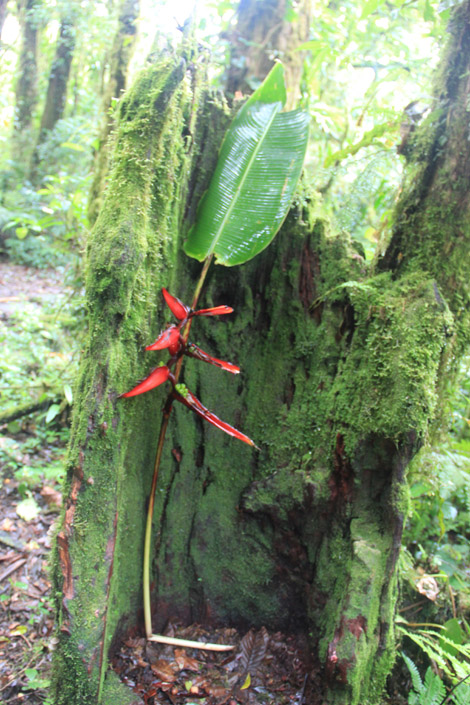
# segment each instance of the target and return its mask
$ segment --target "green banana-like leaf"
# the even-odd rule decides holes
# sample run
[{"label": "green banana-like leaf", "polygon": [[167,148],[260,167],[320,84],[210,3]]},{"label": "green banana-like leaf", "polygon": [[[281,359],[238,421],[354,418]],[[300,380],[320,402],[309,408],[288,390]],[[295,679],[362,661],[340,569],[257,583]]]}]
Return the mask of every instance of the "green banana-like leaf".
[{"label": "green banana-like leaf", "polygon": [[215,254],[217,263],[232,266],[248,261],[265,248],[274,238],[286,215],[301,172],[308,139],[308,115],[298,110],[284,113],[280,112],[285,101],[285,89],[282,64],[276,64],[263,83],[236,115],[222,145],[217,165],[209,187],[200,205],[197,221],[191,230],[184,247],[187,254],[201,261],[211,254]]}]

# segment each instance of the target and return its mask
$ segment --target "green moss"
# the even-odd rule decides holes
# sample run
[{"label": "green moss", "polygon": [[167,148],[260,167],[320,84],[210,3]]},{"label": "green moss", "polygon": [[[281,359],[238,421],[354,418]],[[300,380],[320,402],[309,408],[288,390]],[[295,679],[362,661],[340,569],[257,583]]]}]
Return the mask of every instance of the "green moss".
[{"label": "green moss", "polygon": [[335,418],[344,429],[347,453],[351,455],[361,439],[373,433],[393,440],[398,444],[410,433],[416,434],[417,439],[424,440],[429,424],[429,419],[434,417],[438,399],[437,388],[438,372],[447,338],[452,326],[452,316],[440,297],[434,283],[421,274],[411,274],[392,283],[388,274],[368,280],[368,288],[350,291],[355,317],[355,329],[350,351],[335,381]]}]

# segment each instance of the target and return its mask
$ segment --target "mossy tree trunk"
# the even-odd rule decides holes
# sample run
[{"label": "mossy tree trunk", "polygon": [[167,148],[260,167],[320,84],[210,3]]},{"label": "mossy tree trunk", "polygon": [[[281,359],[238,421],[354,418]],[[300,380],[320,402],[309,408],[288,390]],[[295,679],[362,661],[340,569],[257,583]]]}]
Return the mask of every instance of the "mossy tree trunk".
[{"label": "mossy tree trunk", "polygon": [[[397,564],[407,503],[406,466],[425,439],[436,413],[446,378],[469,343],[470,269],[468,101],[470,93],[470,2],[456,9],[436,88],[434,110],[416,132],[409,180],[398,203],[391,243],[382,259],[368,266],[346,236],[331,232],[313,196],[301,193],[277,239],[262,255],[241,268],[213,268],[202,296],[205,305],[227,303],[236,309],[230,321],[196,320],[191,335],[203,348],[242,364],[241,379],[227,378],[222,371],[190,359],[184,370],[184,382],[209,408],[253,437],[262,448],[259,453],[201,422],[183,407],[172,414],[156,500],[153,599],[155,628],[161,628],[168,618],[306,632],[323,676],[324,703],[340,705],[377,705],[395,657],[394,624],[397,596]],[[68,477],[69,494],[56,548],[55,579],[61,639],[55,659],[56,705],[117,702],[117,685],[104,671],[111,642],[129,625],[139,624],[144,513],[164,392],[158,391],[132,399],[116,399],[157,362],[141,348],[160,330],[164,314],[158,288],[163,285],[184,300],[189,300],[200,266],[181,255],[181,241],[209,175],[228,118],[223,105],[206,96],[200,71],[190,59],[168,57],[148,69],[120,103],[113,165],[108,191],[89,245],[87,285],[91,326],[79,376]]]},{"label": "mossy tree trunk", "polygon": [[119,7],[117,28],[110,55],[108,80],[104,92],[102,103],[102,122],[99,134],[99,146],[95,155],[93,171],[93,180],[90,192],[88,215],[91,225],[95,223],[100,209],[105,182],[108,171],[108,147],[107,142],[111,133],[114,122],[111,108],[113,100],[118,100],[125,87],[127,72],[134,48],[137,30],[137,21],[140,5],[140,0],[121,0]]},{"label": "mossy tree trunk", "polygon": [[290,110],[295,107],[299,99],[304,53],[298,51],[298,47],[308,39],[310,28],[311,0],[302,0],[294,5],[290,0],[240,0],[237,10],[237,23],[230,39],[231,59],[226,86],[228,95],[233,96],[238,90],[245,95],[250,94],[264,79],[274,64],[276,59],[280,59],[286,67],[286,82],[288,89],[287,105]]},{"label": "mossy tree trunk", "polygon": [[80,12],[74,3],[64,3],[54,57],[50,70],[45,101],[41,117],[39,133],[32,161],[30,177],[33,181],[37,181],[38,177],[37,171],[40,160],[39,150],[58,121],[63,117],[65,109],[67,96],[67,90],[76,41],[77,21]]},{"label": "mossy tree trunk", "polygon": [[15,118],[14,122],[15,134],[20,135],[31,128],[37,101],[37,63],[38,25],[37,10],[40,5],[39,0],[25,0],[19,8],[22,15],[21,28],[22,32],[18,76],[15,89],[16,95]]}]

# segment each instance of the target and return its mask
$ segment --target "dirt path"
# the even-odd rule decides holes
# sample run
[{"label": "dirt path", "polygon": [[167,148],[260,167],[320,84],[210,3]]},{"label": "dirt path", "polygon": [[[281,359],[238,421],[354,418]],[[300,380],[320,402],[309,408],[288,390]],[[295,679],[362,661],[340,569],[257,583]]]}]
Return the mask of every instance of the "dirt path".
[{"label": "dirt path", "polygon": [[[57,458],[57,448],[49,447],[46,441],[27,446],[37,436],[36,419],[32,417],[23,420],[14,432],[6,425],[0,427],[0,704],[5,705],[38,705],[46,699],[51,653],[54,643],[52,609],[48,571],[48,558],[51,545],[51,528],[56,517],[61,497],[53,480],[48,484],[41,476],[41,467],[46,467]],[[0,325],[11,326],[10,315],[28,303],[36,304],[39,312],[42,305],[63,296],[65,289],[62,275],[54,270],[39,270],[0,261]],[[38,479],[28,483],[28,469],[39,467]]]},{"label": "dirt path", "polygon": [[0,261],[0,312],[7,314],[14,310],[27,301],[41,304],[46,301],[51,301],[64,292],[63,275],[52,269],[42,270],[33,269],[22,265],[18,265]]}]

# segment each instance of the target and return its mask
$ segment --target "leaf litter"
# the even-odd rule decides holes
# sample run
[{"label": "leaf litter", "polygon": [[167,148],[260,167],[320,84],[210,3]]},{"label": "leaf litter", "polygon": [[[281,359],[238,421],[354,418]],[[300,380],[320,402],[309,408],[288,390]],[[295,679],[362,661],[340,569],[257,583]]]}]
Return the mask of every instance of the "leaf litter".
[{"label": "leaf litter", "polygon": [[[4,477],[0,487],[0,700],[3,705],[35,705],[43,702],[48,683],[54,629],[47,564],[51,541],[51,527],[57,514],[55,509],[51,511],[51,498],[38,490],[30,494],[39,511],[32,516],[22,516],[21,505],[21,496],[18,491],[20,482],[10,477]],[[60,502],[60,493],[52,487],[54,506]]]},{"label": "leaf litter", "polygon": [[311,693],[315,678],[311,678],[311,666],[306,655],[308,651],[307,645],[302,636],[287,636],[279,632],[270,633],[263,627],[257,631],[251,629],[242,638],[235,628],[209,629],[196,624],[185,627],[170,624],[164,635],[182,639],[209,643],[234,644],[233,652],[216,652],[158,644],[139,637],[129,637],[122,644],[112,663],[112,667],[122,680],[139,698],[144,705],[166,704],[171,705],[257,705],[267,704],[284,705],[304,705],[312,702]]}]

